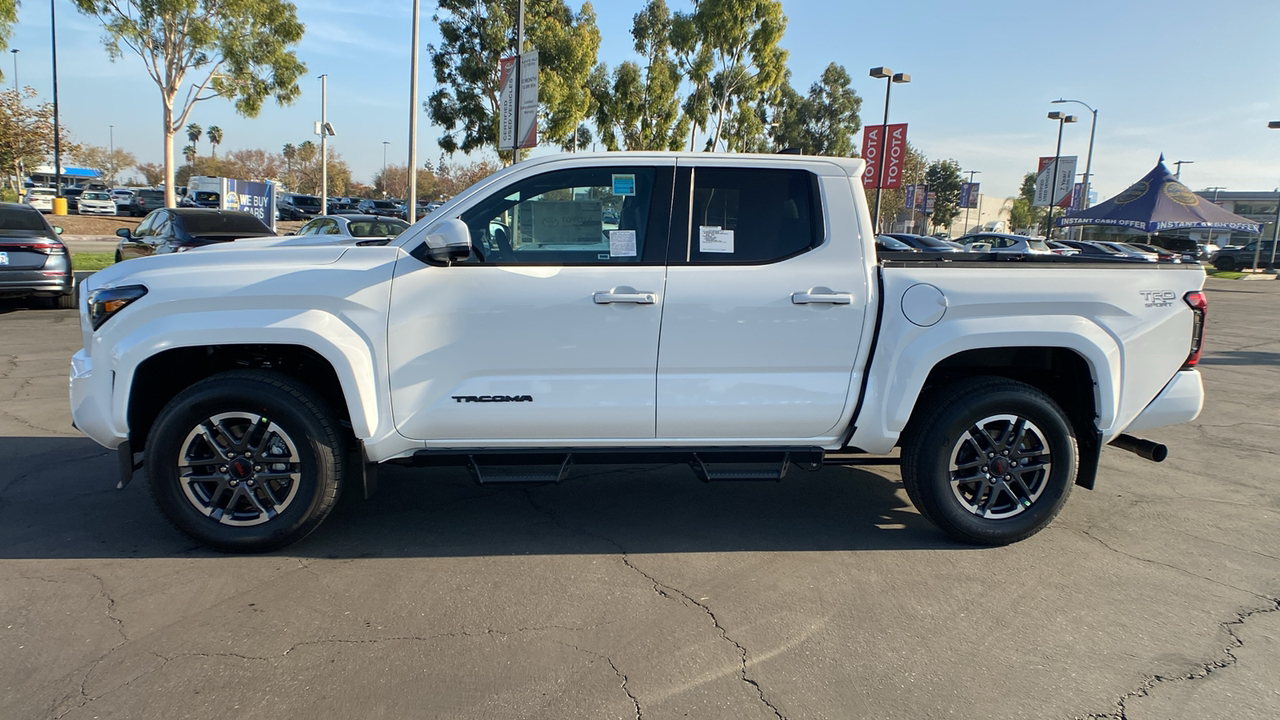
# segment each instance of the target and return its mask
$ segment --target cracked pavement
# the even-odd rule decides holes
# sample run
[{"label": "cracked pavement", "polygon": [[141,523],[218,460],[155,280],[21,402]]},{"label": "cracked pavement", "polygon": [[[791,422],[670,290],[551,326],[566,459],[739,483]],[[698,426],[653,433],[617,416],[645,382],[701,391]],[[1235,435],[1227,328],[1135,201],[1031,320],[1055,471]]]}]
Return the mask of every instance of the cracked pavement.
[{"label": "cracked pavement", "polygon": [[367,502],[350,492],[318,533],[281,553],[243,557],[210,554],[171,529],[152,506],[142,478],[117,492],[114,456],[69,428],[65,370],[80,337],[73,312],[0,307],[0,718],[328,718],[894,718],[1274,718],[1280,715],[1280,499],[1275,467],[1280,404],[1280,283],[1209,281],[1209,335],[1202,367],[1209,399],[1198,422],[1144,434],[1170,446],[1170,459],[1159,466],[1113,448],[1104,453],[1096,491],[1076,490],[1051,528],[1011,548],[979,549],[951,544],[909,507],[894,468],[795,470],[781,483],[700,484],[686,468],[578,468],[563,485],[520,489],[477,488],[461,469],[384,469],[378,494]]}]

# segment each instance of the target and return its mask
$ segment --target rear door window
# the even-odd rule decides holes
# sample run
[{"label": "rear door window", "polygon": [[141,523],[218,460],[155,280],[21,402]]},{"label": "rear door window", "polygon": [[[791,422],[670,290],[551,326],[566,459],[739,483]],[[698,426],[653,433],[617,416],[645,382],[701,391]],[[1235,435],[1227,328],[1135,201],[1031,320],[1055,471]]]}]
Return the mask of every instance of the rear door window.
[{"label": "rear door window", "polygon": [[802,253],[821,244],[823,237],[817,202],[817,180],[811,173],[802,170],[695,167],[693,171],[692,204],[686,238],[685,257],[677,259],[693,264],[761,264],[778,262]]}]

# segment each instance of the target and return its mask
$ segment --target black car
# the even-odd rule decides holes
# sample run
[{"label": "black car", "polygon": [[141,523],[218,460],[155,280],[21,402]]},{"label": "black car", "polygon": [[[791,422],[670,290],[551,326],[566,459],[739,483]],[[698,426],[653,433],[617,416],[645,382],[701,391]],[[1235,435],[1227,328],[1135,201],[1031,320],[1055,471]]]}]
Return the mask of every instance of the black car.
[{"label": "black car", "polygon": [[362,214],[395,217],[399,215],[399,210],[396,203],[386,200],[366,199],[360,201],[356,208],[356,212]]},{"label": "black car", "polygon": [[316,196],[292,193],[287,193],[282,196],[279,202],[277,212],[279,220],[308,220],[323,213],[320,198]]},{"label": "black car", "polygon": [[75,214],[78,210],[78,201],[80,196],[87,190],[83,187],[65,187],[62,191],[62,196],[66,199],[68,213]]},{"label": "black car", "polygon": [[1137,262],[1144,262],[1142,258],[1131,257],[1116,251],[1106,246],[1088,241],[1059,240],[1054,242],[1076,249],[1080,254],[1075,257],[1097,260],[1101,259]]},{"label": "black car", "polygon": [[58,235],[60,229],[53,228],[39,211],[29,205],[20,203],[0,203],[0,298],[35,296],[49,299],[57,308],[75,308],[77,299],[75,281],[70,254]]},{"label": "black car", "polygon": [[198,208],[163,208],[148,215],[135,229],[121,228],[115,232],[120,238],[115,256],[116,262],[136,257],[185,251],[212,243],[232,241],[236,239],[275,236],[274,232],[254,215],[242,211]]},{"label": "black car", "polygon": [[876,236],[875,241],[875,245],[877,252],[920,252],[918,249],[890,235],[881,234]]},{"label": "black car", "polygon": [[[1258,250],[1259,241],[1255,240],[1243,246],[1232,245],[1223,247],[1213,255],[1211,261],[1215,268],[1222,271],[1234,271],[1253,267],[1256,254],[1257,264],[1259,268],[1265,267],[1272,257],[1273,249],[1273,243],[1270,239],[1263,242]],[[1276,251],[1276,257],[1280,259],[1280,251]]]},{"label": "black car", "polygon": [[1173,236],[1154,235],[1150,239],[1148,244],[1179,254],[1183,262],[1197,262],[1207,259],[1203,246],[1190,238]]},{"label": "black car", "polygon": [[959,252],[962,250],[947,240],[932,236],[923,236],[906,233],[884,233],[889,237],[896,239],[923,252]]},{"label": "black car", "polygon": [[133,217],[141,217],[156,209],[165,206],[165,194],[163,190],[143,189],[134,192],[127,205],[123,206],[123,210]]}]

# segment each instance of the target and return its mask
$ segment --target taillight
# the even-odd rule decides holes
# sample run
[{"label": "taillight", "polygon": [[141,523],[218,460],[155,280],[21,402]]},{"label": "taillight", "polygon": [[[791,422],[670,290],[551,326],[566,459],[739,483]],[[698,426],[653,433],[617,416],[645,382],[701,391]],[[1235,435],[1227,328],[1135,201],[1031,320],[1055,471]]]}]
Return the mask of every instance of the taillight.
[{"label": "taillight", "polygon": [[1201,355],[1207,307],[1207,299],[1202,291],[1192,291],[1185,294],[1184,299],[1193,312],[1193,323],[1190,353],[1181,369],[1193,369],[1198,363]]},{"label": "taillight", "polygon": [[0,247],[13,248],[21,250],[31,250],[51,255],[60,255],[66,253],[66,248],[61,242],[7,242],[0,243]]}]

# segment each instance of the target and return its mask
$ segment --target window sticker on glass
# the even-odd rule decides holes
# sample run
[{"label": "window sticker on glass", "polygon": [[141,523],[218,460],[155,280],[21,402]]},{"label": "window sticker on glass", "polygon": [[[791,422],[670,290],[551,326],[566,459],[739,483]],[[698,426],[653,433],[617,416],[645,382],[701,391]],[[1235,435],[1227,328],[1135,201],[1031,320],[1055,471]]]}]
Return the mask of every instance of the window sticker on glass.
[{"label": "window sticker on glass", "polygon": [[734,253],[734,230],[723,230],[720,226],[699,226],[699,252],[708,253]]},{"label": "window sticker on glass", "polygon": [[636,231],[632,230],[614,230],[609,232],[610,250],[610,257],[635,257],[637,254]]},{"label": "window sticker on glass", "polygon": [[635,196],[636,192],[636,182],[634,174],[612,174],[612,194],[618,196]]}]

